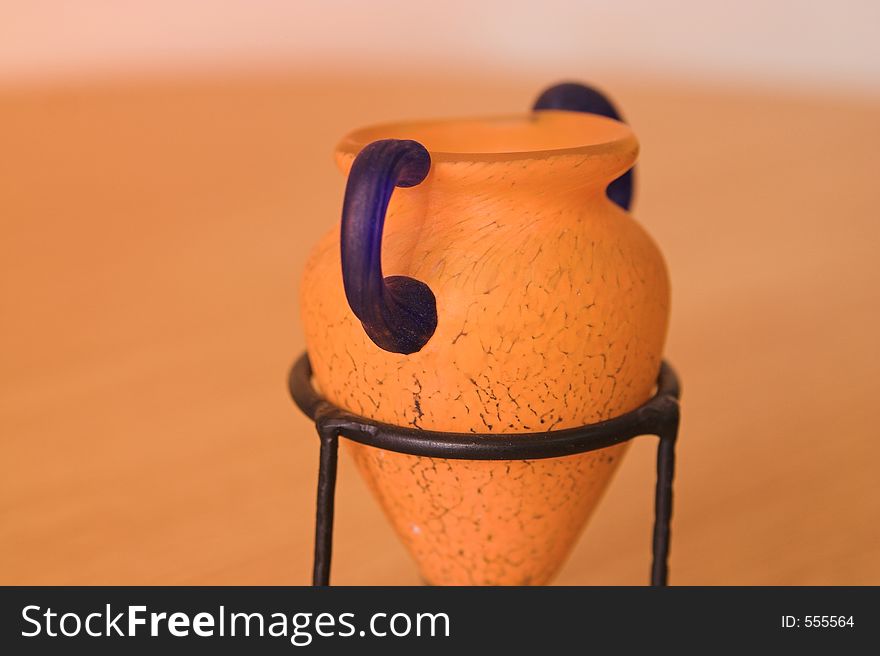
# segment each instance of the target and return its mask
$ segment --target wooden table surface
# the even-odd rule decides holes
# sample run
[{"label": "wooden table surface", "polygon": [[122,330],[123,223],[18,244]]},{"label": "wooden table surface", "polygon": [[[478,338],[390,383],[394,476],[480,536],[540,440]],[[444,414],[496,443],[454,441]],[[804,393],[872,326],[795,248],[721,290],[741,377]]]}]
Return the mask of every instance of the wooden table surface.
[{"label": "wooden table surface", "polygon": [[[281,76],[256,79],[112,83],[0,91],[0,584],[303,584],[309,582],[318,445],[310,425],[289,402],[285,385],[287,367],[304,348],[297,307],[298,278],[309,248],[338,219],[343,182],[330,157],[335,141],[352,127],[384,119],[516,111],[529,105],[540,80],[316,80]],[[880,376],[880,219],[880,101],[607,80],[643,142],[636,214],[661,244],[672,270],[674,301],[668,352],[685,385],[670,581],[679,584],[880,584],[880,430],[875,420]],[[561,584],[642,584],[647,580],[652,512],[654,440],[637,441],[557,582]],[[334,582],[341,584],[418,584],[417,572],[343,451],[339,485]]]}]

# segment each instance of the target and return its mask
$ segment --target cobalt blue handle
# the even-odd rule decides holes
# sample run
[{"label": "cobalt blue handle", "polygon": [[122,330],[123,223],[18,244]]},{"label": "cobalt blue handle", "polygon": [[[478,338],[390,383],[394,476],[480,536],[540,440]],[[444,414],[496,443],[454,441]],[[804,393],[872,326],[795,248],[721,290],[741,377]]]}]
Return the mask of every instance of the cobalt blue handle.
[{"label": "cobalt blue handle", "polygon": [[[577,83],[561,83],[545,90],[534,103],[533,110],[542,110],[551,109],[573,111],[595,114],[622,121],[621,115],[613,104],[604,94],[593,88]],[[610,183],[606,191],[608,198],[627,211],[631,206],[634,189],[634,167]]]},{"label": "cobalt blue handle", "polygon": [[371,340],[382,349],[393,353],[410,354],[420,351],[435,332],[438,322],[435,295],[424,282],[405,276],[383,277],[381,262],[381,246],[386,211],[395,187],[412,187],[423,181],[431,168],[431,158],[425,147],[416,141],[388,139],[374,142],[366,146],[356,157],[349,174],[343,203],[341,229],[341,251],[343,282],[347,301]]}]

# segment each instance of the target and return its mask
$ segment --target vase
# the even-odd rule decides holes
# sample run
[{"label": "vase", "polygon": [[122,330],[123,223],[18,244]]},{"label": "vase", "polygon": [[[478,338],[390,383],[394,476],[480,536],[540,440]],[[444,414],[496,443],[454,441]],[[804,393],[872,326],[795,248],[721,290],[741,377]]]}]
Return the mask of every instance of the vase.
[{"label": "vase", "polygon": [[[598,422],[629,412],[650,398],[661,362],[669,311],[669,280],[660,250],[628,212],[630,175],[639,147],[630,127],[605,115],[551,107],[571,105],[552,100],[595,91],[563,84],[538,104],[539,109],[519,115],[384,124],[353,131],[337,145],[337,163],[348,179],[340,223],[325,235],[309,257],[301,287],[301,309],[315,383],[330,403],[378,422],[438,431],[486,433],[546,432]],[[538,585],[548,583],[567,557],[626,451],[626,443],[574,456],[537,460],[499,461],[446,460],[394,453],[344,440],[360,471],[428,583],[438,585]]]}]

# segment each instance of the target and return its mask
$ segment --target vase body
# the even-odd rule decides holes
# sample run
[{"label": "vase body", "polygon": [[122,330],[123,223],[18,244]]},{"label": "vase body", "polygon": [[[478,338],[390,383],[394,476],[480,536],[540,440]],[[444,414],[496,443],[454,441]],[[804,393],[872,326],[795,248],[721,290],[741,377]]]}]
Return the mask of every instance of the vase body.
[{"label": "vase body", "polygon": [[[437,328],[422,350],[408,354],[387,352],[372,342],[347,303],[341,273],[339,226],[331,230],[313,250],[301,285],[301,301],[308,351],[317,385],[329,401],[352,412],[389,424],[441,431],[489,433],[540,432],[581,426],[625,414],[650,398],[661,361],[669,308],[668,277],[660,252],[640,224],[605,196],[606,185],[634,164],[639,145],[627,126],[606,118],[570,112],[542,111],[517,117],[377,126],[351,134],[338,148],[337,161],[346,175],[361,147],[378,138],[416,139],[431,152],[431,171],[420,185],[394,191],[387,212],[381,259],[385,274],[410,276],[427,284],[436,296]],[[534,585],[547,583],[564,561],[625,452],[626,444],[568,457],[522,461],[467,461],[408,456],[345,441],[361,472],[429,584]]]}]

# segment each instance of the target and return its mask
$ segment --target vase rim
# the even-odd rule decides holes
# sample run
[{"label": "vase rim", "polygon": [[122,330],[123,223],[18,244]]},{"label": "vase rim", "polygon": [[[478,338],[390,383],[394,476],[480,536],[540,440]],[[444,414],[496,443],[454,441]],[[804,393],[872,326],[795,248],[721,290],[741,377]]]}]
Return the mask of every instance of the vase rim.
[{"label": "vase rim", "polygon": [[492,161],[522,159],[542,159],[551,157],[576,155],[593,156],[630,152],[638,147],[635,135],[627,125],[619,121],[594,114],[557,110],[540,110],[526,113],[459,118],[447,118],[391,122],[371,125],[351,131],[337,144],[337,153],[354,157],[368,144],[381,139],[412,139],[424,145],[434,161]]}]

